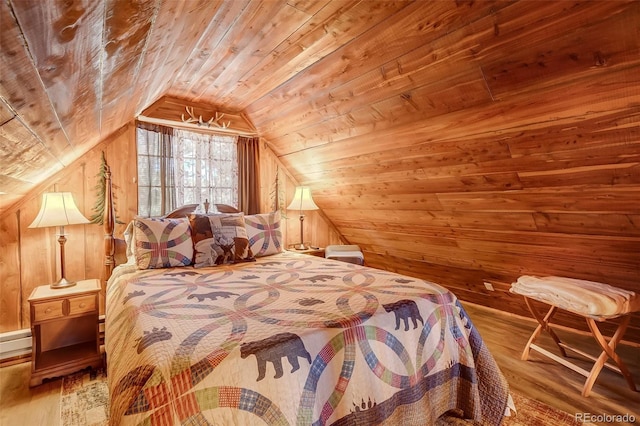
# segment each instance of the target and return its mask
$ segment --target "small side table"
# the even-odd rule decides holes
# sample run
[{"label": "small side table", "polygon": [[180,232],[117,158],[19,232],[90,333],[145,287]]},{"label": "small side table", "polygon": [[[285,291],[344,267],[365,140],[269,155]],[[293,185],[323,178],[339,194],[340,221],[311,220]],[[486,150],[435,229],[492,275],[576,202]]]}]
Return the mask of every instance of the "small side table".
[{"label": "small side table", "polygon": [[286,249],[289,250],[287,251],[298,253],[315,256],[318,257],[325,257],[325,248],[319,247],[315,248],[309,248],[304,250],[300,250],[293,248]]},{"label": "small side table", "polygon": [[30,387],[41,384],[43,379],[62,376],[88,367],[97,368],[102,367],[102,356],[100,350],[98,317],[99,313],[99,301],[100,281],[97,279],[81,280],[74,286],[61,289],[51,289],[48,285],[35,288],[29,298],[32,336],[32,361]]}]

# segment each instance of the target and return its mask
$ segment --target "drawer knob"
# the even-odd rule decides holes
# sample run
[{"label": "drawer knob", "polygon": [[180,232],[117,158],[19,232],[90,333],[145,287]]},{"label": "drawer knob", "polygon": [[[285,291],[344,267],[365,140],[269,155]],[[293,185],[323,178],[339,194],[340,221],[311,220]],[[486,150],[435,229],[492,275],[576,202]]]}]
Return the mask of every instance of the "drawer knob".
[{"label": "drawer knob", "polygon": [[45,314],[47,314],[51,313],[53,309],[50,307],[49,307],[45,309]]},{"label": "drawer knob", "polygon": [[83,302],[79,304],[79,306],[80,308],[84,308],[86,305],[87,304]]}]

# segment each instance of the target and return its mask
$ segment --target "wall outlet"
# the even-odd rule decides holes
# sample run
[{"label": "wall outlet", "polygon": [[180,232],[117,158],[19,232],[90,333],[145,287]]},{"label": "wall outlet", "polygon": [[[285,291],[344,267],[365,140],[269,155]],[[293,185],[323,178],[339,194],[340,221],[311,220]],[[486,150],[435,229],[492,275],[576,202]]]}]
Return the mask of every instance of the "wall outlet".
[{"label": "wall outlet", "polygon": [[492,284],[488,282],[484,282],[484,285],[486,289],[490,291],[494,291],[494,288]]}]

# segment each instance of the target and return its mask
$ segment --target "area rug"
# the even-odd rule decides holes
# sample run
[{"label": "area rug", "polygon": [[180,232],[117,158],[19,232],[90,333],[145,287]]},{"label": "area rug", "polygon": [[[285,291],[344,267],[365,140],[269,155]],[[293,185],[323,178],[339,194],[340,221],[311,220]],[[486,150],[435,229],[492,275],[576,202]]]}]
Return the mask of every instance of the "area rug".
[{"label": "area rug", "polygon": [[65,426],[104,426],[108,425],[108,416],[109,408],[107,378],[103,369],[97,370],[86,370],[64,377],[62,384],[60,407],[60,425]]},{"label": "area rug", "polygon": [[[102,370],[92,371],[86,371],[67,376],[63,379],[61,395],[61,418],[60,425],[65,426],[108,426],[108,393],[106,373]],[[573,416],[541,402],[523,396],[512,391],[512,397],[517,410],[516,414],[506,418],[501,426],[584,426],[588,424],[576,421]],[[437,421],[437,426],[469,426],[475,423],[458,418],[453,413],[442,417]]]}]

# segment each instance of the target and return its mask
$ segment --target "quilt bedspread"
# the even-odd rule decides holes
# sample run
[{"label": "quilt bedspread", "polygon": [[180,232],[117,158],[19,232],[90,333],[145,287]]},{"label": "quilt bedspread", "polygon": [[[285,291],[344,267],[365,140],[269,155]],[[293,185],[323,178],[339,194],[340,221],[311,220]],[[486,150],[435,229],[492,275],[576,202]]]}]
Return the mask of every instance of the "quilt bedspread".
[{"label": "quilt bedspread", "polygon": [[443,287],[422,280],[352,264],[286,252],[261,258],[257,262],[198,269],[188,267],[158,270],[126,271],[114,275],[108,284],[105,340],[107,356],[111,424],[172,425],[176,424],[271,425],[377,424],[382,423],[431,424],[446,411],[455,410],[484,424],[500,424],[509,393],[503,377],[456,296]]}]

